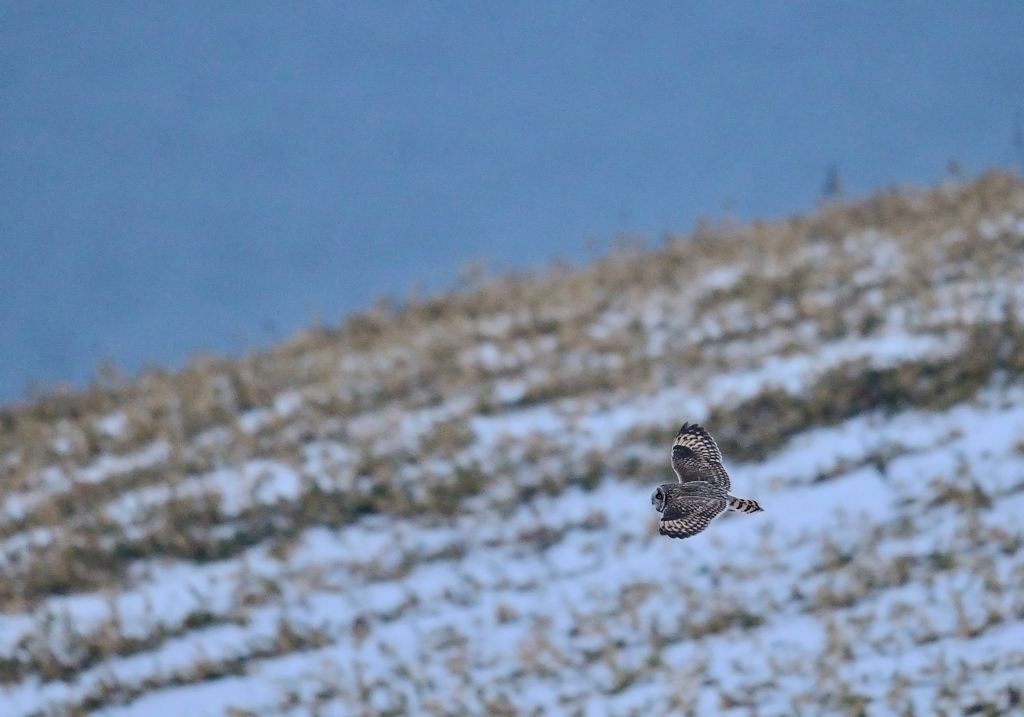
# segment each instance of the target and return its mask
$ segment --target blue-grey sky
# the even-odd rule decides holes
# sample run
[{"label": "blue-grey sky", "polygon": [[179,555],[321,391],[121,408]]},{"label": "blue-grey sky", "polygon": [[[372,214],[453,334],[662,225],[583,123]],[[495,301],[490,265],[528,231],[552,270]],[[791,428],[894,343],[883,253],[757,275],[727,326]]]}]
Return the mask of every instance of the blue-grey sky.
[{"label": "blue-grey sky", "polygon": [[700,214],[776,217],[812,207],[831,164],[853,194],[892,184],[937,182],[953,157],[970,172],[1014,164],[1013,117],[1024,110],[1024,2],[515,2],[182,2],[3,3],[0,12],[0,401],[21,398],[29,380],[85,382],[99,359],[110,358],[132,372],[147,361],[176,366],[197,349],[236,353],[307,326],[314,313],[330,324],[385,292],[403,296],[415,282],[443,288],[469,259],[482,258],[494,269],[544,264],[554,255],[582,258],[587,236],[604,241],[620,229],[657,236],[691,227]]}]

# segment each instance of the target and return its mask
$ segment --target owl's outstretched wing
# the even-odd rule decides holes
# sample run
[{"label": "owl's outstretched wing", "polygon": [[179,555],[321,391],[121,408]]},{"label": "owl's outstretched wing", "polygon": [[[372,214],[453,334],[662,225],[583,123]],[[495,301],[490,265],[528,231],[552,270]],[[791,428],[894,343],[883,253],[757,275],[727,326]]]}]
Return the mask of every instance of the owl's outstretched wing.
[{"label": "owl's outstretched wing", "polygon": [[662,515],[659,526],[659,534],[674,538],[687,538],[701,532],[709,525],[711,521],[725,510],[727,503],[725,498],[706,498],[681,501],[667,505]]},{"label": "owl's outstretched wing", "polygon": [[721,453],[714,440],[705,428],[697,424],[685,423],[678,432],[672,451],[672,466],[679,482],[700,481],[707,482],[727,492],[731,486],[731,481],[722,463]]}]

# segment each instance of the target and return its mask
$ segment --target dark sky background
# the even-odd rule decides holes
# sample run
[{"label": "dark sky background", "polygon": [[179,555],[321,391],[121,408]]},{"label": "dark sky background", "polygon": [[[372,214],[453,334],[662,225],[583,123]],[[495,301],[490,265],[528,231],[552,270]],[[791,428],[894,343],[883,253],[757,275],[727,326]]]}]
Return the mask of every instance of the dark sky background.
[{"label": "dark sky background", "polygon": [[112,359],[132,373],[146,360],[176,367],[197,350],[237,353],[288,335],[318,316],[330,324],[386,292],[402,296],[419,280],[432,289],[447,287],[468,259],[483,258],[492,269],[543,265],[556,255],[582,260],[587,236],[605,242],[617,231],[641,232],[654,240],[668,230],[688,230],[698,216],[777,217],[813,207],[831,164],[853,195],[895,184],[940,182],[952,157],[973,175],[990,166],[1015,167],[1014,116],[1024,111],[1024,2],[623,3],[619,2],[161,2],[0,3],[0,402],[21,399],[29,380],[86,382],[99,359]]}]

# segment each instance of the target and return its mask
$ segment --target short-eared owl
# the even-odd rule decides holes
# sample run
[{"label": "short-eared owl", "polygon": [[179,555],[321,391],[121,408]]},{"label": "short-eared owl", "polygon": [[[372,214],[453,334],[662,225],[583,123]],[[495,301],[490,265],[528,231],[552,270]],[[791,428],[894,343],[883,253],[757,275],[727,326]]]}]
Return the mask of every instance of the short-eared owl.
[{"label": "short-eared owl", "polygon": [[652,503],[661,515],[659,533],[674,538],[688,538],[704,530],[715,517],[728,510],[750,513],[760,512],[763,508],[755,501],[729,495],[730,479],[722,463],[721,451],[706,429],[699,425],[686,423],[679,430],[672,449],[672,466],[679,483],[659,486],[652,495]]}]

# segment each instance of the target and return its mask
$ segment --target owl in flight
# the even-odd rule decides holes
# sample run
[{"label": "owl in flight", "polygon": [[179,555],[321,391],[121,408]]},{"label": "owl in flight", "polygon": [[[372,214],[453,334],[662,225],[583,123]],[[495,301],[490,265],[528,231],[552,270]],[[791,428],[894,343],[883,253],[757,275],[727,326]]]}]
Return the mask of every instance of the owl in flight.
[{"label": "owl in flight", "polygon": [[715,517],[728,510],[752,514],[763,510],[755,500],[738,498],[729,494],[730,479],[723,465],[720,450],[706,429],[699,425],[686,423],[679,431],[672,449],[672,466],[679,483],[659,486],[653,493],[651,501],[661,515],[659,533],[674,538],[688,538],[704,530]]}]

